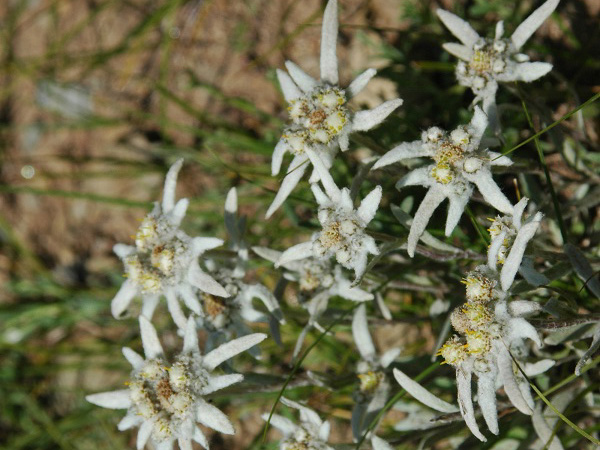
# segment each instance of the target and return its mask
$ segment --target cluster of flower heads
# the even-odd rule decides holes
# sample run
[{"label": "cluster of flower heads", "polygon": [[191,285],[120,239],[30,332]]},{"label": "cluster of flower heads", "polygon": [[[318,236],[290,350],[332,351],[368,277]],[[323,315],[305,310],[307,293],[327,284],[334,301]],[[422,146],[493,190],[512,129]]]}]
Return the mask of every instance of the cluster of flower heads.
[{"label": "cluster of flower heads", "polygon": [[[294,154],[289,169],[267,213],[267,219],[280,207],[301,179],[307,167],[312,164],[311,189],[318,206],[317,216],[321,229],[308,240],[282,252],[263,247],[252,247],[253,252],[283,269],[283,279],[298,284],[298,302],[308,310],[309,318],[296,343],[292,359],[297,358],[306,336],[313,327],[325,332],[320,320],[331,298],[338,297],[361,303],[355,310],[351,329],[359,355],[351,423],[354,441],[363,439],[389,399],[391,372],[402,387],[430,408],[447,413],[460,412],[472,433],[482,441],[487,440],[477,426],[471,383],[474,374],[477,380],[477,400],[488,429],[499,434],[497,392],[500,386],[518,411],[535,416],[534,403],[526,379],[514,366],[528,355],[527,339],[541,346],[539,335],[526,318],[542,310],[537,302],[511,299],[511,288],[518,271],[531,274],[533,269],[523,263],[525,249],[541,224],[540,212],[523,221],[527,198],[513,206],[492,177],[493,166],[511,166],[512,160],[482,145],[485,130],[499,131],[494,101],[499,82],[536,80],[553,67],[546,63],[531,63],[518,50],[556,7],[559,0],[548,0],[515,30],[510,39],[503,39],[503,24],[499,22],[494,39],[481,38],[465,21],[446,11],[438,10],[438,17],[463,44],[444,44],[446,50],[461,59],[455,72],[459,83],[474,90],[476,104],[471,122],[448,132],[434,126],[424,131],[420,140],[398,144],[374,163],[373,171],[411,158],[429,158],[433,162],[406,173],[395,187],[421,185],[428,190],[411,223],[406,249],[412,258],[434,211],[447,198],[449,203],[445,232],[448,237],[457,225],[476,187],[488,204],[503,214],[492,219],[487,262],[465,275],[466,302],[451,313],[451,323],[456,333],[437,352],[456,372],[459,408],[441,400],[392,365],[402,350],[395,347],[378,357],[370,334],[365,302],[375,300],[386,318],[391,317],[369,279],[363,289],[357,286],[367,271],[369,255],[379,255],[380,250],[367,227],[376,215],[383,193],[378,185],[355,208],[356,190],[338,187],[330,173],[337,150],[348,151],[351,132],[371,130],[403,103],[401,99],[390,100],[372,110],[353,112],[348,103],[376,73],[369,68],[344,89],[339,86],[336,50],[338,25],[336,0],[329,0],[323,17],[319,81],[288,60],[288,72],[276,71],[291,120],[275,148],[272,161],[272,175],[279,173],[286,152]],[[182,165],[181,159],[172,166],[166,177],[163,199],[143,221],[136,234],[134,246],[119,244],[113,250],[123,261],[127,279],[111,303],[114,317],[119,318],[129,311],[133,297],[143,297],[139,320],[145,358],[128,348],[122,350],[133,368],[127,389],[87,396],[88,401],[107,408],[128,409],[125,417],[118,425],[120,431],[139,426],[137,446],[140,450],[150,440],[158,450],[171,449],[175,441],[184,450],[191,449],[193,440],[208,448],[208,441],[197,423],[226,434],[235,432],[228,418],[203,397],[244,379],[239,373],[213,374],[219,364],[246,350],[259,357],[256,345],[267,337],[262,333],[252,333],[246,322],[269,322],[276,341],[283,318],[277,297],[263,284],[248,284],[245,280],[250,253],[244,239],[245,219],[237,214],[237,190],[231,189],[225,203],[225,224],[229,237],[229,256],[204,257],[204,253],[225,243],[220,238],[192,238],[179,228],[188,206],[186,198],[175,202],[176,177]],[[282,432],[281,450],[329,450],[330,424],[306,406],[283,397],[281,403],[300,412],[298,423],[280,415],[262,416]],[[169,365],[155,330],[150,321],[162,295],[184,341],[182,350]],[[373,450],[392,450],[390,445],[373,434],[369,437]],[[528,376],[549,369],[551,361],[542,361],[532,368],[524,364]],[[203,357],[198,345],[197,329],[207,330],[208,338]],[[259,299],[268,312],[257,311],[251,301]],[[185,315],[181,302],[192,312]],[[354,282],[346,273],[354,272]]]}]

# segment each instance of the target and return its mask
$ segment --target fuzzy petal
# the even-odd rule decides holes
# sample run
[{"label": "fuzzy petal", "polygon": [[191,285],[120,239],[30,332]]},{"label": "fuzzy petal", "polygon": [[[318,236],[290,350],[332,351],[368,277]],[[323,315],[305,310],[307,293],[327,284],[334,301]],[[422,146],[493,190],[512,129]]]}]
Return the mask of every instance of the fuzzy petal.
[{"label": "fuzzy petal", "polygon": [[92,394],[85,397],[87,401],[98,406],[110,409],[128,409],[131,405],[130,392],[129,388],[121,390]]},{"label": "fuzzy petal", "polygon": [[514,73],[514,80],[526,82],[530,82],[538,79],[544,76],[551,71],[553,67],[552,64],[543,62],[525,62],[517,64]]},{"label": "fuzzy petal", "polygon": [[459,410],[457,407],[444,401],[433,394],[399,370],[394,367],[393,372],[395,378],[402,388],[405,390],[416,399],[427,406],[437,411],[448,413],[454,413]]},{"label": "fuzzy petal", "polygon": [[151,295],[144,295],[142,305],[141,315],[145,316],[148,320],[152,320],[153,315],[156,308],[160,300],[160,295],[153,294]]},{"label": "fuzzy petal", "polygon": [[461,41],[466,47],[471,48],[480,37],[476,31],[472,28],[468,22],[449,12],[438,8],[437,14],[440,19],[453,35]]},{"label": "fuzzy petal", "polygon": [[119,290],[113,299],[111,303],[111,311],[114,318],[119,318],[126,311],[132,300],[139,290],[132,280],[126,280],[121,286]]},{"label": "fuzzy petal", "polygon": [[534,236],[540,224],[542,215],[538,213],[531,222],[528,223],[521,227],[515,239],[501,271],[501,286],[504,291],[508,291],[512,285],[516,274],[521,264],[526,247],[528,243]]},{"label": "fuzzy petal", "polygon": [[165,296],[167,300],[167,306],[170,313],[174,321],[179,329],[183,330],[186,326],[187,320],[183,312],[179,301],[173,290],[170,288],[165,292]]},{"label": "fuzzy petal", "polygon": [[170,214],[169,220],[172,225],[178,227],[181,223],[185,216],[189,205],[189,199],[180,199],[175,205]]},{"label": "fuzzy petal", "polygon": [[366,313],[366,308],[364,304],[361,304],[355,311],[352,323],[352,331],[353,337],[362,359],[365,360],[372,360],[376,354],[375,348],[370,334],[368,329],[368,325]]},{"label": "fuzzy petal", "polygon": [[465,61],[469,61],[473,54],[472,48],[464,46],[464,45],[456,43],[444,43],[442,46],[447,52]]},{"label": "fuzzy petal", "polygon": [[527,415],[531,415],[533,412],[523,397],[516,380],[513,369],[513,361],[510,355],[506,349],[505,349],[498,352],[497,357],[499,375],[504,385],[504,389],[511,402],[518,410]]},{"label": "fuzzy petal", "polygon": [[297,98],[302,97],[302,92],[287,73],[277,68],[276,73],[281,89],[285,99],[288,103]]},{"label": "fuzzy petal", "polygon": [[386,368],[401,354],[402,350],[401,348],[395,347],[397,348],[392,348],[388,350],[381,356],[380,361],[380,365],[384,368]]},{"label": "fuzzy petal", "polygon": [[196,237],[192,239],[192,250],[195,255],[199,255],[205,252],[205,251],[213,249],[223,245],[224,241],[222,239],[210,237]]},{"label": "fuzzy petal", "polygon": [[425,148],[421,140],[417,140],[415,141],[402,143],[389,151],[385,154],[373,165],[372,170],[375,170],[380,168],[397,162],[406,159],[426,156],[430,156],[431,152]]},{"label": "fuzzy petal", "polygon": [[511,40],[518,51],[523,45],[541,25],[551,14],[556,8],[560,0],[548,0],[533,12],[526,20],[522,22],[512,34]]},{"label": "fuzzy petal", "polygon": [[113,246],[113,252],[121,259],[123,259],[132,254],[136,252],[136,247],[124,244],[122,244],[118,243]]},{"label": "fuzzy petal", "polygon": [[399,180],[395,185],[396,189],[400,189],[406,186],[422,186],[427,187],[432,186],[433,183],[430,175],[431,171],[434,166],[430,164],[430,166],[423,167],[413,170]]},{"label": "fuzzy petal", "polygon": [[140,315],[139,320],[142,342],[146,359],[155,359],[164,357],[164,352],[157,334],[156,330],[149,320]]},{"label": "fuzzy petal", "polygon": [[236,242],[238,241],[237,216],[238,206],[238,199],[236,187],[232,187],[228,192],[225,203],[224,210],[224,219],[226,228],[228,232],[232,239]]},{"label": "fuzzy petal", "polygon": [[504,243],[506,236],[507,232],[505,230],[500,232],[497,236],[492,239],[488,249],[487,257],[488,261],[488,267],[494,271],[496,271],[498,260],[498,255],[500,250]]},{"label": "fuzzy petal", "polygon": [[206,437],[200,428],[196,426],[194,429],[192,439],[197,442],[206,449],[208,450],[209,449],[209,445],[208,441]]},{"label": "fuzzy petal", "polygon": [[512,215],[513,219],[512,218],[513,224],[517,230],[521,228],[522,217],[527,204],[529,199],[527,197],[523,197],[514,207]]},{"label": "fuzzy petal", "polygon": [[199,397],[196,401],[197,410],[196,415],[197,421],[206,426],[222,433],[231,435],[235,433],[235,431],[232,424],[226,415],[216,407],[200,398]]},{"label": "fuzzy petal", "polygon": [[272,157],[271,170],[273,176],[277,175],[280,171],[284,155],[288,149],[287,145],[284,139],[285,138],[281,138],[276,145]]},{"label": "fuzzy petal", "polygon": [[288,399],[284,397],[281,397],[281,402],[287,406],[298,410],[300,414],[300,418],[301,422],[305,422],[311,425],[316,429],[320,428],[322,424],[321,420],[316,412],[294,401]]},{"label": "fuzzy petal", "polygon": [[510,314],[514,317],[522,317],[531,315],[541,311],[543,306],[536,302],[523,300],[514,300],[509,303],[508,308]]},{"label": "fuzzy petal", "polygon": [[358,216],[364,221],[365,225],[369,223],[374,217],[379,206],[382,195],[382,190],[381,186],[377,186],[363,199],[357,211]]},{"label": "fuzzy petal", "polygon": [[330,173],[328,168],[323,161],[319,155],[314,150],[310,149],[306,149],[306,154],[310,159],[315,169],[318,173],[322,184],[327,194],[332,201],[336,202],[340,200],[341,195],[341,191],[335,183]]},{"label": "fuzzy petal", "polygon": [[312,241],[308,241],[291,247],[281,254],[280,258],[275,264],[275,268],[282,266],[290,262],[307,258],[313,255],[312,247],[313,247]]},{"label": "fuzzy petal", "polygon": [[198,337],[196,327],[195,319],[191,315],[187,322],[185,329],[183,348],[182,353],[185,354],[199,353]]},{"label": "fuzzy petal", "polygon": [[514,163],[511,159],[506,156],[504,156],[500,153],[489,151],[488,152],[488,156],[490,160],[490,165],[495,166],[510,166]]},{"label": "fuzzy petal", "polygon": [[175,203],[175,194],[177,179],[178,174],[182,166],[183,162],[183,158],[176,161],[170,168],[166,176],[165,181],[163,194],[162,207],[162,212],[165,214],[169,213],[173,208]]},{"label": "fuzzy petal", "polygon": [[[280,430],[285,437],[289,436],[296,432],[298,428],[291,420],[282,416],[275,414],[271,415],[270,424]],[[261,415],[261,416],[265,421],[269,420],[269,414],[266,413]]]},{"label": "fuzzy petal", "polygon": [[420,205],[413,220],[410,230],[407,243],[407,251],[410,257],[414,257],[415,250],[419,239],[425,230],[429,221],[435,210],[446,197],[442,190],[434,188],[430,188]]},{"label": "fuzzy petal", "polygon": [[123,347],[122,352],[125,357],[132,366],[133,369],[136,370],[142,367],[145,363],[144,358],[136,352],[131,349],[127,347]]},{"label": "fuzzy petal", "polygon": [[473,134],[479,142],[485,131],[488,126],[488,118],[486,114],[479,106],[474,106],[474,114],[471,120],[469,125],[472,130]]},{"label": "fuzzy petal", "polygon": [[308,158],[304,155],[296,155],[290,164],[289,170],[284,178],[280,187],[272,203],[268,209],[265,217],[266,219],[270,218],[275,211],[281,206],[293,190],[298,184],[305,172],[308,166]]},{"label": "fuzzy petal", "polygon": [[305,93],[307,93],[314,89],[318,84],[316,80],[301,69],[301,68],[291,61],[286,61],[285,64],[288,70],[289,74],[298,87]]},{"label": "fuzzy petal", "polygon": [[211,276],[201,270],[197,263],[192,263],[189,269],[188,276],[188,281],[203,292],[225,298],[230,297],[230,294]]},{"label": "fuzzy petal", "polygon": [[403,99],[396,99],[387,101],[373,109],[360,111],[355,114],[352,120],[352,128],[356,131],[366,131],[371,129],[383,122],[395,109],[402,105]]},{"label": "fuzzy petal", "polygon": [[210,378],[207,386],[202,389],[202,394],[205,395],[225,388],[242,381],[244,377],[240,374],[227,374]]},{"label": "fuzzy petal", "polygon": [[458,400],[461,412],[466,424],[475,437],[485,443],[487,440],[480,431],[475,418],[473,403],[471,393],[471,372],[467,372],[458,368],[456,373]]},{"label": "fuzzy petal", "polygon": [[499,433],[498,419],[496,399],[495,386],[496,376],[489,373],[478,377],[478,383],[477,381],[478,397],[478,402],[486,423],[489,429],[493,434],[498,435]]},{"label": "fuzzy petal", "polygon": [[119,431],[124,431],[130,429],[134,427],[138,427],[143,421],[142,417],[132,412],[128,412],[125,416],[119,423],[117,427]]},{"label": "fuzzy petal", "polygon": [[321,80],[329,84],[334,85],[338,85],[338,67],[336,51],[336,46],[338,31],[338,8],[336,0],[330,0],[327,5],[324,12],[321,39],[320,70]]},{"label": "fuzzy petal", "polygon": [[471,188],[467,188],[461,195],[453,195],[449,197],[449,202],[448,211],[445,228],[445,235],[449,236],[457,225],[471,196],[472,192]]},{"label": "fuzzy petal", "polygon": [[[541,442],[545,449],[550,450],[563,450],[564,448],[561,443],[559,437],[555,435],[551,428],[544,418],[541,406],[537,406],[533,411],[532,422],[533,427]],[[551,443],[547,443],[551,440]]]},{"label": "fuzzy petal", "polygon": [[372,444],[373,450],[393,450],[393,447],[388,443],[384,440],[376,436],[373,436],[371,440]]},{"label": "fuzzy petal", "polygon": [[183,300],[186,306],[195,314],[202,317],[203,313],[202,308],[196,294],[193,293],[192,287],[188,284],[183,284],[178,287],[178,293]]},{"label": "fuzzy petal", "polygon": [[230,341],[221,345],[207,354],[203,359],[203,365],[210,371],[211,371],[225,360],[229,359],[238,354],[241,353],[263,341],[268,335],[261,333],[255,333],[253,334],[247,335]]},{"label": "fuzzy petal", "polygon": [[142,450],[145,446],[149,439],[152,433],[154,426],[154,420],[145,420],[140,427],[137,434],[136,445],[137,450]]},{"label": "fuzzy petal", "polygon": [[352,81],[346,90],[346,92],[349,98],[353,98],[354,97],[365,88],[369,81],[376,75],[377,71],[373,68],[369,68],[363,72],[357,77]]},{"label": "fuzzy petal", "polygon": [[512,214],[513,206],[493,179],[491,172],[485,167],[483,167],[473,174],[469,174],[465,172],[463,174],[468,180],[475,184],[480,192],[483,196],[486,202],[498,210],[506,214]]},{"label": "fuzzy petal", "polygon": [[193,448],[192,443],[190,439],[180,438],[179,437],[177,441],[180,448],[180,450],[193,450]]}]

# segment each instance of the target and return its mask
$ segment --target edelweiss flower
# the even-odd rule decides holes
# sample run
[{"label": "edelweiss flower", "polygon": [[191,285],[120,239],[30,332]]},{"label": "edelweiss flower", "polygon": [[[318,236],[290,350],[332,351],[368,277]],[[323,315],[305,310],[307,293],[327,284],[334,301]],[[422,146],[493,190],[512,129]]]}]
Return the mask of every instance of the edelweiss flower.
[{"label": "edelweiss flower", "polygon": [[502,20],[497,24],[494,39],[482,38],[466,21],[447,11],[438,9],[437,14],[446,27],[460,40],[462,44],[452,43],[443,44],[444,49],[461,60],[456,67],[456,75],[460,85],[470,87],[475,95],[474,103],[482,102],[484,111],[490,116],[490,120],[495,124],[495,97],[499,82],[507,82],[518,81],[530,82],[547,74],[552,68],[552,64],[541,62],[529,62],[529,56],[518,52],[524,44],[557,7],[559,0],[548,0],[531,14],[514,32],[509,39],[503,38],[504,28]]},{"label": "edelweiss flower", "polygon": [[[246,274],[246,267],[248,260],[248,251],[247,246],[243,238],[245,225],[245,217],[238,217],[237,198],[237,190],[233,187],[228,193],[225,205],[225,224],[229,237],[228,247],[237,254],[231,261],[220,261],[210,259],[206,261],[206,266],[212,275],[225,290],[229,294],[229,298],[218,297],[208,293],[200,293],[201,310],[197,320],[200,328],[208,330],[208,337],[205,351],[209,351],[225,340],[229,340],[233,335],[242,336],[252,332],[244,322],[270,322],[272,317],[254,308],[252,302],[256,298],[260,300],[268,310],[280,323],[284,323],[278,302],[268,288],[261,284],[247,284],[243,280]],[[257,358],[261,354],[257,347],[250,349],[250,353]]]},{"label": "edelweiss flower", "polygon": [[393,348],[385,352],[381,357],[377,357],[374,345],[369,332],[365,305],[361,304],[355,311],[352,324],[352,332],[354,340],[361,356],[361,360],[358,364],[357,369],[360,384],[354,395],[355,403],[352,413],[351,423],[353,435],[356,440],[360,438],[375,417],[385,405],[390,391],[390,386],[386,370],[389,366],[401,352],[401,348]]},{"label": "edelweiss flower", "polygon": [[[467,302],[452,313],[451,320],[453,327],[459,334],[450,338],[438,353],[456,369],[458,396],[460,411],[472,433],[482,441],[486,440],[477,427],[472,399],[471,384],[472,373],[477,376],[477,388],[478,402],[488,428],[495,434],[499,433],[496,399],[496,385],[502,385],[508,397],[515,407],[525,414],[532,415],[534,404],[527,381],[513,367],[513,356],[520,358],[526,356],[527,350],[524,344],[525,339],[530,339],[541,347],[542,343],[536,330],[524,317],[540,311],[540,305],[534,302],[521,300],[508,301],[509,292],[520,265],[527,244],[539,226],[542,215],[536,215],[533,220],[518,230],[500,273],[496,267],[501,245],[492,244],[488,256],[488,265],[478,267],[467,275],[465,281]],[[399,371],[395,374],[399,384],[429,406],[442,412],[451,412],[454,407],[438,399]],[[519,224],[524,204],[519,204],[512,216]],[[543,365],[544,370],[550,366]]]},{"label": "edelweiss flower", "polygon": [[222,297],[229,297],[228,292],[210,276],[201,270],[197,258],[205,251],[222,245],[222,239],[200,237],[192,238],[178,228],[189,204],[188,199],[182,199],[175,203],[175,193],[177,176],[184,159],[180,159],[169,169],[165,182],[162,204],[156,203],[152,212],[145,217],[135,236],[135,246],[120,244],[114,245],[114,251],[124,263],[127,278],[112,301],[111,308],[114,317],[119,318],[128,307],[134,296],[141,295],[143,300],[142,314],[150,320],[162,294],[166,297],[168,309],[180,330],[186,327],[186,318],[179,303],[180,298],[196,314],[200,314],[200,306],[195,294],[196,288],[209,294]]},{"label": "edelweiss flower", "polygon": [[424,231],[434,211],[444,199],[448,198],[449,204],[445,233],[448,237],[457,224],[472,194],[474,184],[489,204],[504,213],[512,213],[513,207],[493,179],[490,166],[507,166],[513,164],[510,159],[495,152],[480,148],[481,138],[488,124],[487,116],[479,107],[475,107],[474,115],[468,126],[461,126],[448,133],[434,126],[423,132],[421,140],[401,144],[382,156],[372,168],[376,169],[406,159],[420,157],[428,157],[434,160],[434,164],[413,170],[397,182],[396,187],[419,185],[429,188],[415,215],[409,234],[407,248],[409,255],[413,257],[417,243]]},{"label": "edelweiss flower", "polygon": [[[374,295],[357,287],[352,287],[352,282],[345,276],[341,266],[337,265],[333,266],[330,260],[322,260],[311,257],[305,259],[292,261],[282,264],[282,266],[286,271],[283,275],[285,279],[299,283],[299,303],[307,309],[310,316],[307,324],[300,334],[294,349],[292,360],[296,358],[300,351],[307,333],[314,327],[323,332],[326,330],[318,323],[319,318],[327,309],[329,301],[333,297],[338,296],[351,301],[361,302],[373,300]],[[283,253],[263,247],[252,247],[253,251],[263,258],[276,263]]]},{"label": "edelweiss flower", "polygon": [[[344,90],[338,84],[338,72],[336,50],[336,43],[338,31],[337,0],[330,0],[325,9],[322,28],[320,65],[321,79],[316,81],[291,61],[285,62],[289,74],[277,69],[277,74],[285,99],[288,103],[292,124],[286,128],[282,137],[275,147],[272,162],[272,175],[279,174],[285,152],[293,153],[294,157],[289,166],[288,172],[273,202],[267,211],[266,218],[270,217],[286,199],[301,179],[308,165],[309,160],[305,150],[311,148],[320,155],[328,170],[331,166],[333,159],[339,148],[345,152],[349,146],[349,134],[354,131],[367,131],[379,124],[395,109],[403,103],[401,99],[390,100],[371,110],[352,112],[347,105],[347,101],[358,94],[376,73],[376,69],[368,69],[360,75]],[[313,183],[319,181],[319,174],[314,171],[309,182]]]},{"label": "edelweiss flower", "polygon": [[314,234],[311,241],[295,245],[284,252],[277,263],[276,267],[292,261],[308,258],[312,256],[319,259],[326,259],[332,256],[336,257],[337,262],[347,269],[354,269],[356,278],[360,277],[366,269],[368,254],[378,255],[379,251],[373,238],[365,233],[365,228],[374,217],[383,193],[379,185],[364,198],[359,207],[355,210],[348,188],[339,189],[318,155],[311,150],[306,150],[313,163],[327,194],[325,194],[315,183],[311,187],[319,206],[318,219],[323,228],[321,232]]},{"label": "edelweiss flower", "polygon": [[176,440],[182,450],[192,450],[192,439],[208,449],[208,441],[196,422],[225,434],[235,434],[233,426],[225,414],[202,397],[206,395],[239,382],[244,378],[242,374],[213,375],[213,371],[218,365],[264,340],[266,335],[258,333],[230,341],[204,356],[200,354],[194,320],[191,316],[186,324],[183,350],[175,359],[174,363],[169,366],[155,329],[144,316],[139,317],[143,345],[146,359],[127,347],[123,348],[123,353],[133,367],[128,388],[123,390],[87,395],[86,400],[98,406],[113,409],[128,409],[127,413],[117,426],[121,431],[139,426],[137,441],[138,450],[142,449],[149,439],[157,450],[171,450]]},{"label": "edelweiss flower", "polygon": [[[300,425],[296,425],[288,418],[275,414],[272,415],[270,423],[281,431],[284,437],[280,444],[280,450],[334,450],[327,443],[330,431],[330,426],[329,422],[321,420],[316,412],[298,403],[282,397],[281,401],[284,405],[298,410],[300,414]],[[265,421],[269,419],[269,414],[263,414],[262,417]]]}]

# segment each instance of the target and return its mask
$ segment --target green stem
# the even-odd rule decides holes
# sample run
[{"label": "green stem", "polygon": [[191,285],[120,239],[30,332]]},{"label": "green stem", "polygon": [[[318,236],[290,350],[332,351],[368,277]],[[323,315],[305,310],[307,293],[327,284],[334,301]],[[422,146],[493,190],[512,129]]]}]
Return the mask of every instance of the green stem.
[{"label": "green stem", "polygon": [[569,118],[578,112],[591,104],[600,98],[600,93],[597,93],[585,102],[562,117],[556,121],[532,136],[528,138],[514,147],[501,153],[501,156],[496,157],[494,160],[499,158],[503,155],[507,155],[511,153],[535,139],[561,123]]}]

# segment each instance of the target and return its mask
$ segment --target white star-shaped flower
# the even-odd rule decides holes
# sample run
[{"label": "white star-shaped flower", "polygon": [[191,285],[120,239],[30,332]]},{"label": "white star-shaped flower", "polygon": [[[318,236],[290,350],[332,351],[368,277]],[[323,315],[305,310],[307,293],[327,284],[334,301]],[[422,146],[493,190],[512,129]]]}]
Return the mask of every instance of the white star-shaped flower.
[{"label": "white star-shaped flower", "polygon": [[[216,296],[209,293],[199,293],[201,309],[197,319],[199,327],[207,330],[208,334],[205,351],[208,351],[234,336],[242,336],[252,332],[245,322],[269,322],[275,327],[277,322],[285,323],[277,300],[268,288],[261,284],[249,284],[244,281],[248,259],[248,249],[244,239],[245,223],[245,217],[238,217],[238,202],[236,189],[232,188],[228,193],[225,205],[225,224],[229,238],[228,246],[236,255],[228,260],[220,259],[208,259],[205,263],[210,273],[225,290],[229,295],[228,299]],[[258,299],[263,303],[269,314],[262,313],[253,306],[253,299]],[[253,348],[249,352],[257,358],[260,354],[259,348]]]},{"label": "white star-shaped flower", "polygon": [[[346,276],[341,266],[332,264],[330,260],[323,260],[310,257],[305,259],[290,261],[281,265],[285,270],[283,277],[290,281],[297,282],[299,286],[299,303],[306,308],[309,314],[309,321],[300,334],[296,343],[292,357],[294,361],[301,349],[307,333],[314,327],[323,333],[326,329],[319,324],[318,320],[327,309],[330,299],[337,296],[351,301],[362,302],[373,300],[374,295],[357,287],[353,287],[351,282]],[[253,251],[263,258],[275,263],[280,260],[282,253],[275,250],[262,247],[252,247]]]},{"label": "white star-shaped flower", "polygon": [[[472,374],[477,375],[477,392],[478,402],[485,421],[490,431],[495,434],[499,433],[496,397],[496,389],[501,385],[514,406],[520,411],[529,415],[533,413],[534,403],[527,380],[513,366],[513,354],[519,359],[527,355],[527,349],[524,343],[527,338],[541,347],[542,343],[536,329],[524,318],[541,310],[541,306],[535,302],[520,300],[508,301],[511,287],[522,260],[527,243],[532,238],[540,224],[541,215],[536,215],[518,230],[501,270],[496,269],[501,246],[493,242],[488,252],[488,265],[480,266],[468,274],[465,280],[467,302],[452,312],[451,322],[458,334],[450,338],[438,353],[456,369],[459,410],[472,433],[482,441],[487,440],[480,431],[475,418],[471,387]],[[427,391],[400,371],[395,371],[396,380],[410,393],[424,403],[436,410],[448,413],[457,411],[455,407],[441,400]],[[552,361],[540,362],[525,370],[528,375],[539,374],[553,365]],[[513,220],[520,225],[525,201],[513,211]]]},{"label": "white star-shaped flower", "polygon": [[214,375],[213,370],[223,362],[263,341],[267,335],[257,333],[233,340],[202,356],[199,350],[196,327],[192,316],[187,321],[182,352],[176,356],[173,364],[168,365],[155,329],[145,317],[139,316],[140,326],[145,358],[129,348],[123,348],[123,353],[133,368],[127,389],[88,395],[85,400],[99,406],[112,409],[128,409],[127,413],[117,427],[122,431],[138,426],[137,449],[141,450],[150,440],[156,450],[171,450],[176,440],[181,450],[192,450],[192,439],[208,449],[208,441],[196,422],[225,434],[235,434],[235,429],[225,414],[202,397],[241,381],[244,375],[238,374]]},{"label": "white star-shaped flower", "polygon": [[482,38],[466,21],[447,11],[438,9],[437,14],[446,27],[460,40],[461,44],[455,43],[447,43],[443,45],[444,49],[461,60],[456,67],[456,75],[460,84],[471,88],[475,95],[474,103],[482,102],[484,111],[489,115],[492,122],[496,125],[495,98],[499,82],[509,82],[518,81],[531,82],[547,74],[552,68],[551,64],[543,62],[529,62],[529,56],[519,52],[524,44],[557,7],[559,0],[548,0],[531,14],[523,23],[519,25],[510,38],[503,38],[504,28],[502,20],[497,23],[494,39]]},{"label": "white star-shaped flower", "polygon": [[447,198],[449,202],[445,233],[448,237],[458,223],[471,196],[474,184],[488,203],[501,212],[512,213],[513,206],[493,180],[491,166],[507,166],[513,164],[510,159],[495,152],[480,148],[481,139],[488,124],[487,116],[479,107],[475,107],[473,118],[468,125],[459,127],[448,133],[435,126],[423,132],[421,140],[401,144],[382,156],[373,167],[374,170],[409,158],[428,157],[434,160],[434,164],[415,169],[398,181],[396,187],[419,185],[429,188],[415,215],[408,237],[407,249],[410,256],[414,256],[415,248],[433,213],[443,200]]},{"label": "white star-shaped flower", "polygon": [[[286,64],[289,74],[281,70],[277,70],[278,79],[286,101],[292,122],[285,130],[282,137],[275,148],[272,160],[272,175],[279,174],[285,153],[289,152],[294,155],[282,184],[273,202],[266,213],[266,218],[270,217],[281,205],[299,182],[310,162],[305,149],[312,149],[319,154],[329,170],[338,149],[345,151],[349,148],[349,135],[355,131],[367,131],[380,124],[391,112],[402,104],[402,99],[390,100],[371,110],[352,112],[347,105],[348,100],[357,95],[376,73],[376,69],[368,69],[360,75],[344,90],[338,84],[338,65],[336,51],[336,43],[338,31],[337,0],[329,0],[324,13],[321,40],[320,71],[322,75],[317,81],[289,60]],[[314,171],[309,181],[313,183],[319,181],[319,174]]]},{"label": "white star-shaped flower", "polygon": [[[280,444],[280,450],[334,450],[327,443],[330,431],[330,424],[326,421],[322,421],[316,412],[298,403],[282,397],[281,402],[285,405],[299,411],[300,420],[298,425],[288,418],[275,414],[271,417],[270,424],[280,430],[283,435],[283,439]],[[265,421],[269,419],[269,414],[263,414],[262,417]]]},{"label": "white star-shaped flower", "polygon": [[389,378],[385,371],[401,352],[401,348],[392,348],[379,357],[376,352],[373,341],[369,332],[365,305],[361,304],[355,311],[352,324],[352,334],[361,357],[357,367],[357,371],[360,384],[354,394],[355,404],[352,412],[351,423],[353,435],[355,440],[359,439],[373,420],[386,404],[390,390]]},{"label": "white star-shaped flower", "polygon": [[184,159],[179,159],[169,170],[166,176],[162,203],[156,203],[152,212],[145,217],[135,236],[135,246],[120,244],[114,245],[114,251],[124,263],[127,278],[112,301],[111,308],[114,317],[119,318],[127,309],[135,295],[141,295],[143,300],[142,314],[150,320],[162,294],[166,298],[168,308],[177,326],[183,330],[186,325],[186,318],[180,306],[180,298],[195,314],[201,314],[200,307],[196,294],[196,289],[215,296],[228,297],[227,291],[216,281],[200,268],[198,259],[201,254],[223,244],[222,239],[200,237],[192,238],[178,228],[185,215],[189,201],[185,198],[175,202],[175,193],[177,176]]},{"label": "white star-shaped flower", "polygon": [[292,261],[313,257],[320,259],[327,259],[334,256],[339,264],[348,269],[354,269],[356,278],[362,276],[367,266],[367,254],[377,255],[379,251],[374,239],[365,232],[365,228],[374,217],[378,208],[382,194],[381,186],[376,186],[362,201],[359,207],[355,210],[349,188],[339,189],[319,156],[312,150],[307,149],[306,151],[320,177],[320,181],[325,189],[326,194],[315,184],[310,185],[319,207],[318,212],[318,219],[322,227],[322,231],[313,235],[311,241],[295,245],[284,252],[276,264],[276,267]]}]

